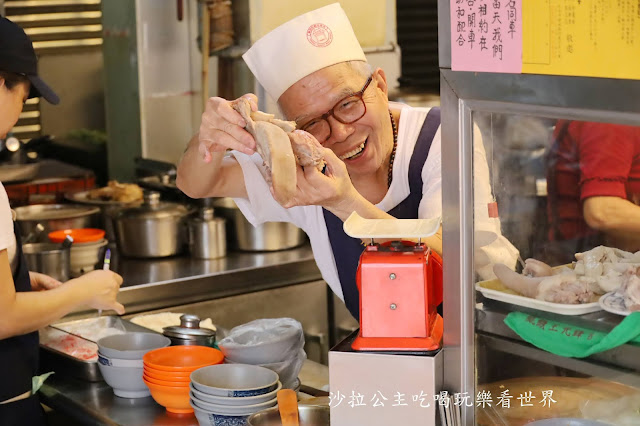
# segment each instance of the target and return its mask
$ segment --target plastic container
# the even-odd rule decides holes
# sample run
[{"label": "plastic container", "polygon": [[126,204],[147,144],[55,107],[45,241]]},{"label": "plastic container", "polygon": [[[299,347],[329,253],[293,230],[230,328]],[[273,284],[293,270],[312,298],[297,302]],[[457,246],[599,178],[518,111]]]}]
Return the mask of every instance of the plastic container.
[{"label": "plastic container", "polygon": [[65,240],[66,236],[72,236],[74,243],[81,243],[96,242],[102,240],[105,235],[105,230],[94,228],[76,228],[74,229],[68,229],[53,231],[48,234],[49,240],[53,243],[61,243]]}]

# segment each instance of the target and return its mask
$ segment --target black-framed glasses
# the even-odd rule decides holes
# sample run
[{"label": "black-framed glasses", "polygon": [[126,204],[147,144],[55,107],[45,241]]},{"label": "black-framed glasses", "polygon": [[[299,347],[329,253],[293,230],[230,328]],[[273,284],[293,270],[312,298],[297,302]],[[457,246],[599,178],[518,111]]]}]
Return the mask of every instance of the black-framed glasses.
[{"label": "black-framed glasses", "polygon": [[321,144],[330,138],[332,129],[330,124],[327,119],[331,116],[342,124],[350,124],[362,118],[366,113],[366,105],[363,99],[364,93],[373,79],[373,73],[368,79],[360,91],[347,96],[336,103],[333,108],[324,114],[311,120],[299,128],[313,135]]}]

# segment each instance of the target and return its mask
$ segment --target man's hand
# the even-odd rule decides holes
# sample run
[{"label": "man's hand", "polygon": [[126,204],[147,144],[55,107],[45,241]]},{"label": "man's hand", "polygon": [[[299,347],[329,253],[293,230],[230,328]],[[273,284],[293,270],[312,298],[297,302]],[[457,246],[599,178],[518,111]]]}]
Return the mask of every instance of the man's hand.
[{"label": "man's hand", "polygon": [[[321,206],[330,210],[336,209],[356,198],[357,192],[351,181],[344,163],[335,154],[332,150],[324,147],[324,158],[327,164],[324,174],[318,170],[315,166],[303,167],[297,166],[297,192],[295,198],[282,206],[286,208],[290,208],[295,206],[316,205]],[[273,195],[273,187],[271,191]]]},{"label": "man's hand", "polygon": [[[233,101],[228,101],[222,98],[216,97],[212,97],[207,102],[206,107],[201,119],[201,125],[199,130],[198,139],[199,144],[198,148],[199,152],[207,163],[211,161],[211,152],[224,152],[228,149],[233,149],[250,155],[254,153],[256,144],[254,138],[243,128],[247,125],[244,120],[238,112],[233,109]],[[257,97],[252,94],[247,94],[242,97],[249,100],[253,110],[257,110]]]},{"label": "man's hand", "polygon": [[31,290],[35,291],[51,290],[63,284],[61,282],[51,277],[41,273],[29,271],[31,286]]}]

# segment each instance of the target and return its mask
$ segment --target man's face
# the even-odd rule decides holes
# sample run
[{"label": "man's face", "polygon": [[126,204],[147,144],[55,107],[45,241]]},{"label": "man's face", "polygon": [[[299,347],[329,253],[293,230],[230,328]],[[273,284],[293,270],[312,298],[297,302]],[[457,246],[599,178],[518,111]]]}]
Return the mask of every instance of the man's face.
[{"label": "man's face", "polygon": [[[389,116],[386,81],[383,70],[377,69],[373,74],[371,82],[363,94],[362,98],[366,106],[366,112],[362,118],[350,124],[342,123],[331,116],[326,118],[331,127],[331,136],[325,141],[319,141],[326,147],[331,149],[338,157],[344,161],[352,178],[363,178],[376,173],[388,158],[393,146],[393,135]],[[278,101],[279,105],[287,119],[296,121],[299,129],[312,120],[328,112],[342,99],[361,90],[369,77],[362,75],[346,64],[338,64],[317,71],[301,79],[283,93]]]},{"label": "man's face", "polygon": [[24,103],[27,99],[30,87],[29,82],[21,82],[10,90],[7,87],[3,78],[0,78],[0,138],[2,139],[6,138],[7,134],[13,127],[17,121],[22,110]]}]

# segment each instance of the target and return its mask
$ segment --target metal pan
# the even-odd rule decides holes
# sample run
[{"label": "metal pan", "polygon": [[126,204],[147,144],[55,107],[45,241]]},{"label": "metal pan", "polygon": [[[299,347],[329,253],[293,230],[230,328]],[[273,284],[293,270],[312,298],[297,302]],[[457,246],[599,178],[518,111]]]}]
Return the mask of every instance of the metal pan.
[{"label": "metal pan", "polygon": [[103,379],[98,367],[97,357],[93,360],[86,360],[72,356],[49,346],[45,344],[52,335],[56,338],[72,338],[88,346],[95,345],[96,354],[98,349],[96,343],[77,334],[68,332],[63,329],[76,330],[84,325],[99,328],[111,327],[130,332],[153,332],[148,329],[116,316],[103,316],[58,323],[40,330],[40,358],[42,371],[54,371],[59,374],[72,376],[79,379],[93,382],[102,381]]}]

